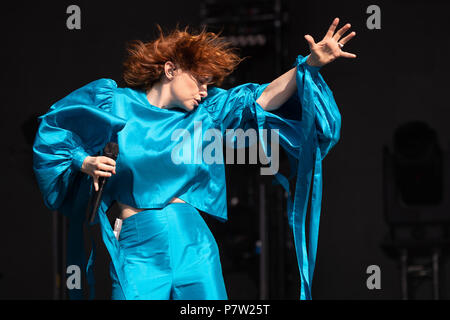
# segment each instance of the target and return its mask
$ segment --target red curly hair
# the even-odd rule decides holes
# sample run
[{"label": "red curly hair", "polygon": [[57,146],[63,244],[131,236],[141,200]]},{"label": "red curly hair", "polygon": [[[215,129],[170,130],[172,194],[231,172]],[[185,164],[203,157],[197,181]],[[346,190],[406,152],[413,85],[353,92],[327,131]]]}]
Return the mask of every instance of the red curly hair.
[{"label": "red curly hair", "polygon": [[235,49],[231,47],[229,42],[215,33],[207,32],[204,27],[201,32],[195,34],[188,31],[189,26],[182,30],[177,27],[167,35],[164,34],[160,26],[158,26],[160,34],[156,40],[144,43],[144,42],[137,40],[129,42],[127,48],[128,55],[124,62],[123,78],[128,87],[147,90],[152,87],[155,83],[161,80],[164,73],[164,64],[168,61],[173,62],[176,67],[191,73],[195,78],[208,77],[212,79],[210,83],[220,85],[226,76],[232,73],[239,63],[243,60],[235,53]]}]

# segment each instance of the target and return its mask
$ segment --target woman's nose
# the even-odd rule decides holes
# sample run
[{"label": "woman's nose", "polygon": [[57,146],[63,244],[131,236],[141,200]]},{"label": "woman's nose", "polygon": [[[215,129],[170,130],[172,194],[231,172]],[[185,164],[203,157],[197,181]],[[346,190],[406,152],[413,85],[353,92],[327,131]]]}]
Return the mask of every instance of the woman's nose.
[{"label": "woman's nose", "polygon": [[207,92],[207,85],[205,84],[206,85],[202,85],[200,88],[200,96],[203,98],[207,97],[208,93]]}]

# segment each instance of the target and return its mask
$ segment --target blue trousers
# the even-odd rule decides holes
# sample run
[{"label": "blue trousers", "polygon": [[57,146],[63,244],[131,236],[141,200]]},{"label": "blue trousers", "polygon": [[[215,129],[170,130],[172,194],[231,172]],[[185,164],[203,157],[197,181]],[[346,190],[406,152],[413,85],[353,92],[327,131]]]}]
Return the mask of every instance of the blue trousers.
[{"label": "blue trousers", "polygon": [[[153,300],[165,300],[169,299],[186,300],[227,300],[227,295],[223,279],[218,247],[216,242],[208,227],[198,211],[192,206],[186,203],[172,203],[162,209],[153,209],[142,211],[128,218],[123,220],[122,227],[119,238],[120,248],[124,253],[124,271],[127,282],[138,299]],[[112,281],[112,299],[119,300],[125,299],[112,263],[109,269]]]}]

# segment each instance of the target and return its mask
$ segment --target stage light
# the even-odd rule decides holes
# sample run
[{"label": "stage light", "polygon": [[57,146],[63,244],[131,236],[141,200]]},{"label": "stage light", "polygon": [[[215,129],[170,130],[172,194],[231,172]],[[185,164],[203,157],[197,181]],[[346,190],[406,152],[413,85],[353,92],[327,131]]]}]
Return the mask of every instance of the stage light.
[{"label": "stage light", "polygon": [[448,188],[450,184],[448,153],[443,151],[439,144],[437,133],[425,123],[420,121],[415,121],[404,124],[397,129],[394,135],[393,153],[386,145],[383,150],[383,176],[384,214],[389,227],[389,233],[383,241],[381,246],[389,256],[399,260],[401,271],[400,279],[403,299],[414,297],[418,288],[414,285],[414,281],[432,279],[432,291],[434,299],[439,299],[440,295],[439,278],[440,259],[447,254],[447,248],[450,243],[449,231],[450,221],[450,197]]}]

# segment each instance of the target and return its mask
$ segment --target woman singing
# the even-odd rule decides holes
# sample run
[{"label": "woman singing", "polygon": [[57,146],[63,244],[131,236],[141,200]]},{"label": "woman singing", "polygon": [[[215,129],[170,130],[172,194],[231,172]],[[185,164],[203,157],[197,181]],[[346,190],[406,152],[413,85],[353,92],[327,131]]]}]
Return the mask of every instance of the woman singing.
[{"label": "woman singing", "polygon": [[[88,200],[93,188],[98,191],[99,176],[108,178],[96,219],[101,228],[103,240],[111,257],[110,272],[113,284],[112,299],[227,299],[217,245],[213,236],[198,211],[202,211],[223,221],[227,219],[225,176],[222,151],[222,139],[230,129],[255,127],[260,134],[263,129],[276,130],[281,145],[296,166],[293,170],[297,177],[293,200],[289,194],[288,218],[293,231],[301,279],[301,299],[310,299],[310,288],[315,261],[321,197],[321,161],[339,139],[340,115],[331,92],[318,70],[339,57],[356,58],[354,54],[342,51],[342,47],[355,36],[355,31],[344,36],[350,27],[350,23],[335,31],[339,21],[336,17],[322,41],[316,43],[311,36],[306,35],[311,53],[307,57],[299,56],[294,67],[268,84],[244,84],[228,90],[211,87],[221,83],[241,61],[223,38],[204,30],[198,33],[177,29],[148,43],[137,41],[130,44],[124,66],[125,87],[119,88],[113,80],[101,79],[88,84],[55,103],[45,115],[39,117],[40,123],[34,145],[34,170],[47,207],[68,216],[70,222],[68,263],[86,267],[88,280],[92,279],[93,253],[86,265],[83,249],[82,230]],[[301,121],[282,118],[273,112],[289,101],[302,113]],[[119,206],[123,223],[117,238],[106,214],[115,202]],[[119,152],[116,161],[98,154],[109,141],[118,142]],[[312,193],[309,242],[305,238],[305,217],[311,183]],[[275,172],[275,176],[288,192],[290,186],[286,178]],[[221,161],[207,161],[202,157],[208,149],[214,158],[221,157]],[[218,141],[221,148],[211,148]],[[77,297],[75,288],[71,296]]]}]

